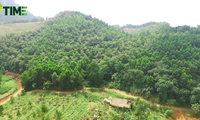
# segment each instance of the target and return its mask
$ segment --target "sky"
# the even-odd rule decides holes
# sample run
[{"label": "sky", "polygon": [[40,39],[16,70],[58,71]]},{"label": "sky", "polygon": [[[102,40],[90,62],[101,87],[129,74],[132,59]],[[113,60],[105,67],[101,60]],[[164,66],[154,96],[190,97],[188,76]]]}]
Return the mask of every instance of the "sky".
[{"label": "sky", "polygon": [[195,26],[200,25],[200,0],[14,0],[20,5],[27,6],[29,11],[36,16],[40,16],[45,18],[48,17],[53,17],[60,12],[66,10],[74,11],[78,11],[82,13],[99,19],[109,24],[109,25],[113,25],[117,24],[121,26],[128,24],[139,25],[150,21],[161,22],[168,22],[171,26],[186,25]]}]

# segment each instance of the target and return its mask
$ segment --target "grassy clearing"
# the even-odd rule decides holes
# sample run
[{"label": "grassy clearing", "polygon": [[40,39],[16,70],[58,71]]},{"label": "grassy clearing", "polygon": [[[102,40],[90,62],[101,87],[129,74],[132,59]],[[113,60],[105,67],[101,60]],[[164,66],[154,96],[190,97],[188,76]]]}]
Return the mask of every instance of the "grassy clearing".
[{"label": "grassy clearing", "polygon": [[[103,120],[124,119],[130,120],[139,118],[142,119],[144,118],[150,120],[164,120],[164,109],[159,108],[146,103],[139,100],[134,108],[129,110],[125,109],[120,109],[112,107],[105,103],[103,103],[103,99],[110,96],[115,97],[119,97],[120,95],[112,92],[108,92],[103,90],[88,90],[82,93],[74,93],[70,95],[51,93],[45,92],[47,93],[38,93],[34,92],[23,95],[16,98],[12,98],[10,101],[3,105],[4,109],[4,113],[0,118],[0,120],[4,120],[10,118],[14,119],[27,120],[39,120],[43,119],[48,120],[60,120],[58,119],[67,120],[76,120],[85,119],[83,120],[91,119],[95,115],[99,116],[99,118]],[[132,99],[130,100],[137,101],[136,99]]]},{"label": "grassy clearing", "polygon": [[0,25],[0,37],[6,34],[11,33],[19,33],[28,31],[32,30],[36,30],[34,29],[39,28],[40,25],[41,27],[41,22],[31,22],[27,23],[18,23],[8,24]]},{"label": "grassy clearing", "polygon": [[6,76],[2,76],[2,86],[0,88],[0,99],[1,99],[11,94],[17,90],[18,89],[16,85],[15,80],[12,79]]}]

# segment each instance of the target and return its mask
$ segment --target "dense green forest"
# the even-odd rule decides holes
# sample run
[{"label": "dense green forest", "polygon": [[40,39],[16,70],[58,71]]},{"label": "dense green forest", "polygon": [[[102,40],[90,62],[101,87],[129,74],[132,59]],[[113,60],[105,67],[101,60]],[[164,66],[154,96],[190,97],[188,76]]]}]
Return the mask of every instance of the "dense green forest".
[{"label": "dense green forest", "polygon": [[199,58],[200,50],[200,26],[196,27],[184,26],[172,27],[168,24],[165,25],[156,32],[147,31],[136,34],[131,34],[120,31],[97,19],[78,12],[65,11],[58,14],[55,17],[44,22],[44,25],[37,30],[21,34],[8,34],[5,36],[0,38],[1,47],[0,52],[0,61],[1,71],[4,72],[4,70],[21,72],[22,84],[26,90],[36,89],[40,88],[62,90],[70,90],[79,89],[88,86],[98,87],[102,85],[107,85],[111,88],[121,89],[134,94],[141,95],[148,99],[153,98],[158,99],[160,103],[167,103],[173,105],[183,104],[186,105],[193,104],[194,107],[198,107],[200,96],[200,75],[200,62]]}]

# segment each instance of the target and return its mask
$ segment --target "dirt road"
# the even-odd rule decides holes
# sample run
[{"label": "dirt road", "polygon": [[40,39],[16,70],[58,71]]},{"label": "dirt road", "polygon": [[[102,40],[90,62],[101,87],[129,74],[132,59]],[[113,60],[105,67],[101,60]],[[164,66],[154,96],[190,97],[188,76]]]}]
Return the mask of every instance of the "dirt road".
[{"label": "dirt road", "polygon": [[11,97],[11,96],[16,97],[19,93],[20,95],[22,90],[21,79],[20,79],[16,81],[16,84],[18,88],[18,90],[13,93],[13,94],[8,96],[8,97],[5,98],[0,101],[0,105],[2,105],[9,101]]}]

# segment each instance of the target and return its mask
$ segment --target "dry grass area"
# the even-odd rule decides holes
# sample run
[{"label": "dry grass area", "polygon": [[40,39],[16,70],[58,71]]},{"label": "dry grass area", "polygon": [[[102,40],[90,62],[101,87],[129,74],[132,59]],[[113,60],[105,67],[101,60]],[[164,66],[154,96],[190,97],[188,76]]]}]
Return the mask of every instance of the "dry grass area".
[{"label": "dry grass area", "polygon": [[123,30],[126,32],[136,32],[134,31],[140,32],[141,30],[141,28],[124,28]]},{"label": "dry grass area", "polygon": [[158,23],[160,24],[151,25],[146,27],[136,28],[131,28],[125,27],[127,28],[121,29],[125,32],[134,33],[139,33],[149,31],[154,32],[162,30],[166,25],[165,23]]},{"label": "dry grass area", "polygon": [[0,25],[0,36],[2,36],[9,33],[19,33],[29,31],[34,30],[40,27],[42,23],[43,22],[30,22],[28,23],[18,23],[8,24]]}]

